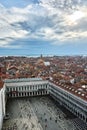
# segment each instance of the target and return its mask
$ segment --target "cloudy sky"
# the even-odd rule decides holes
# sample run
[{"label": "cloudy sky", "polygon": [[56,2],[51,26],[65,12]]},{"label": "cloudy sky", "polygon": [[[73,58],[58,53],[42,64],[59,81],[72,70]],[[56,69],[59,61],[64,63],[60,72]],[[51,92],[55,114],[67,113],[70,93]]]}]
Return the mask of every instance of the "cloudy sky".
[{"label": "cloudy sky", "polygon": [[0,0],[0,55],[36,55],[40,54],[49,55],[83,55],[81,54],[86,55],[87,53],[87,0]]}]

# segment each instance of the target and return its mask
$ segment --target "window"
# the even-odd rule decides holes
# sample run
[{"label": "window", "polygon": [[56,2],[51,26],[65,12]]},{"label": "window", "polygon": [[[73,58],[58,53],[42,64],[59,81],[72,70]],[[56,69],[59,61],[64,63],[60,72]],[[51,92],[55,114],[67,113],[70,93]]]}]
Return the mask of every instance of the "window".
[{"label": "window", "polygon": [[10,91],[12,91],[12,88],[10,88]]},{"label": "window", "polygon": [[29,86],[27,86],[27,90],[29,90]]},{"label": "window", "polygon": [[9,88],[7,88],[7,91],[9,91]]},{"label": "window", "polygon": [[22,85],[22,89],[23,91],[23,87]]},{"label": "window", "polygon": [[33,89],[34,91],[34,87],[33,85]]},{"label": "window", "polygon": [[47,89],[47,84],[46,87]]}]

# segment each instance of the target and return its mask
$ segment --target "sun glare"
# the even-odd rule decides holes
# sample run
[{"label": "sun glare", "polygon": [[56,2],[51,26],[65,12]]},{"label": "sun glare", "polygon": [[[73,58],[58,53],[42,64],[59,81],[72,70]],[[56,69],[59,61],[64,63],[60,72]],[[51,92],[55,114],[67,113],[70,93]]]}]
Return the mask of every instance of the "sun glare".
[{"label": "sun glare", "polygon": [[73,22],[74,22],[84,17],[84,13],[80,11],[77,11],[73,13],[70,17],[70,18],[72,21]]},{"label": "sun glare", "polygon": [[77,11],[75,12],[67,17],[66,16],[68,25],[72,25],[70,26],[77,24],[78,22],[78,20],[82,19],[85,15],[85,13],[81,11]]}]

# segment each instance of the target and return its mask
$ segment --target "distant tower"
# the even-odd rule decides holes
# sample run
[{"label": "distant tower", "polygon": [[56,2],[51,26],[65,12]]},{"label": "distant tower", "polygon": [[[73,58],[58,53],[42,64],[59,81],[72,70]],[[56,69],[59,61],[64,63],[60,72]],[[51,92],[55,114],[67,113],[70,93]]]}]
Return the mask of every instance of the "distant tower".
[{"label": "distant tower", "polygon": [[40,57],[42,60],[43,56],[42,53]]}]

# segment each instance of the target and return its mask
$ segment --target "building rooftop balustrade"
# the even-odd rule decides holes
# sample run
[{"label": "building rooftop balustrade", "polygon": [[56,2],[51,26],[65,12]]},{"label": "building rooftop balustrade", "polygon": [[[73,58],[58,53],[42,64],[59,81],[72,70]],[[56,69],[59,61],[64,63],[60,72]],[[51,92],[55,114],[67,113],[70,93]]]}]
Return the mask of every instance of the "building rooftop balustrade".
[{"label": "building rooftop balustrade", "polygon": [[42,81],[42,78],[19,78],[17,79],[5,79],[4,81],[5,83],[16,82],[26,82],[29,81],[27,82],[32,81]]},{"label": "building rooftop balustrade", "polygon": [[87,101],[87,92],[86,94],[85,88],[80,88],[82,87],[77,88],[79,87],[75,88],[77,87],[73,85],[66,85],[62,83],[58,82],[50,81],[50,82],[55,84],[57,86],[65,90],[78,97],[86,101]]}]

